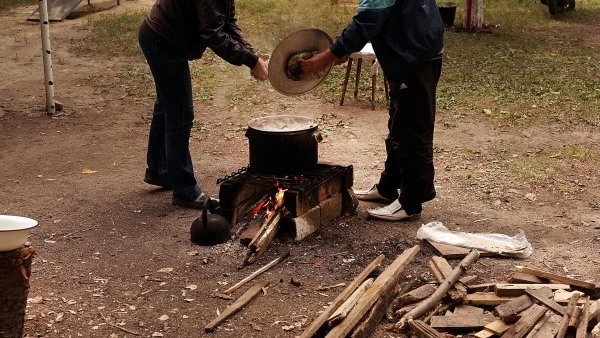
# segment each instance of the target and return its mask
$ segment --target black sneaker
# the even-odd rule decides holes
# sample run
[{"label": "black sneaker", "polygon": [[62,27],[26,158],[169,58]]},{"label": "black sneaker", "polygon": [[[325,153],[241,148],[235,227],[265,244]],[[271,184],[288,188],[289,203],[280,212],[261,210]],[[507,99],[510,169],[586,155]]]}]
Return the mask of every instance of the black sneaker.
[{"label": "black sneaker", "polygon": [[203,193],[194,200],[185,200],[174,197],[172,199],[172,204],[175,205],[187,208],[198,209],[203,209],[204,205],[209,199],[209,197],[205,194]]}]

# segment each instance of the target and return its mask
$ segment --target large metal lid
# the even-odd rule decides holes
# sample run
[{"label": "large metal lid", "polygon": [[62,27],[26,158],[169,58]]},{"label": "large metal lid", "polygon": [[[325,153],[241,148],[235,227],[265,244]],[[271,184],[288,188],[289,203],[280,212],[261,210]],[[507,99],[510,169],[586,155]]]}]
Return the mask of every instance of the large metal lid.
[{"label": "large metal lid", "polygon": [[323,82],[331,70],[331,65],[324,71],[303,76],[296,80],[292,79],[288,74],[288,63],[292,57],[296,57],[300,54],[310,52],[319,52],[327,50],[333,43],[332,38],[326,33],[318,29],[304,29],[295,32],[287,36],[276,46],[271,55],[268,67],[269,79],[275,90],[285,95],[299,95],[307,92],[315,88]]},{"label": "large metal lid", "polygon": [[276,133],[284,133],[304,131],[318,127],[318,123],[315,119],[303,116],[283,115],[276,116],[266,116],[252,119],[248,123],[249,128],[263,132]]}]

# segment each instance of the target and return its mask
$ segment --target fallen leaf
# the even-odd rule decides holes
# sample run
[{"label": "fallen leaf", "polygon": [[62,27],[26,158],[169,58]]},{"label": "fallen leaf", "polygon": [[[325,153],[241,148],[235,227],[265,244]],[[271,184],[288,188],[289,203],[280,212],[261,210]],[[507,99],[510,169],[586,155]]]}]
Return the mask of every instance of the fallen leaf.
[{"label": "fallen leaf", "polygon": [[216,310],[217,316],[221,316],[219,315],[221,314],[219,309],[217,307]]},{"label": "fallen leaf", "polygon": [[158,319],[158,320],[163,321],[165,321],[169,319],[169,316],[165,314],[165,315],[160,316]]},{"label": "fallen leaf", "polygon": [[41,296],[35,296],[37,297],[29,298],[27,301],[27,303],[34,304],[38,304],[42,302],[43,301],[43,297]]},{"label": "fallen leaf", "polygon": [[224,299],[227,300],[232,300],[235,299],[231,296],[227,294],[218,292],[215,292],[213,295],[218,298]]},{"label": "fallen leaf", "polygon": [[192,291],[197,289],[197,285],[191,284],[187,286],[186,285],[186,289],[188,289]]},{"label": "fallen leaf", "polygon": [[191,256],[195,256],[199,254],[199,251],[195,251],[196,250],[192,251],[188,251],[187,254]]},{"label": "fallen leaf", "polygon": [[190,298],[185,298],[184,301],[188,302],[192,302],[195,300]]},{"label": "fallen leaf", "polygon": [[263,287],[261,289],[264,297],[265,296],[267,295],[267,288]]},{"label": "fallen leaf", "polygon": [[174,271],[172,270],[174,269],[169,267],[167,268],[163,268],[159,270],[157,271],[161,273],[166,273]]},{"label": "fallen leaf", "polygon": [[44,240],[45,243],[53,244],[57,242],[53,240]]},{"label": "fallen leaf", "polygon": [[282,329],[286,331],[290,331],[296,328],[296,326],[294,325],[285,325],[287,326],[282,326]]},{"label": "fallen leaf", "polygon": [[82,174],[93,174],[98,172],[96,171],[91,169],[85,168],[82,170]]},{"label": "fallen leaf", "polygon": [[531,201],[535,201],[537,200],[537,196],[535,194],[531,193],[527,193],[524,197],[524,199]]},{"label": "fallen leaf", "polygon": [[68,310],[69,312],[70,313],[74,315],[76,315],[76,311],[72,310]]},{"label": "fallen leaf", "polygon": [[62,312],[58,314],[55,320],[55,322],[59,323],[60,322],[64,319],[64,313]]},{"label": "fallen leaf", "polygon": [[259,325],[252,321],[249,322],[249,323],[252,328],[253,329],[257,331],[262,331],[262,329]]},{"label": "fallen leaf", "polygon": [[350,263],[356,260],[353,258],[349,258],[351,259],[343,259],[343,262],[346,263]]}]

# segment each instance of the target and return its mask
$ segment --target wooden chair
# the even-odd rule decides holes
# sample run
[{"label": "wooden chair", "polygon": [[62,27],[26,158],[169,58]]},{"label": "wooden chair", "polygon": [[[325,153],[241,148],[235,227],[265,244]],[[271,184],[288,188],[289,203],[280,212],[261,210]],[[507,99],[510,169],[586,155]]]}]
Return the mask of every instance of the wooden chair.
[{"label": "wooden chair", "polygon": [[[376,82],[379,66],[376,56],[372,47],[371,43],[367,43],[361,51],[350,54],[348,61],[344,80],[342,88],[342,94],[340,104],[341,107],[343,105],[353,61],[356,59],[357,61],[354,97],[356,100],[358,93],[358,88],[363,60],[371,61],[372,62],[370,70],[371,80],[371,107],[373,111],[375,108],[375,102]],[[389,100],[388,85],[384,75],[384,85],[386,100]]]}]

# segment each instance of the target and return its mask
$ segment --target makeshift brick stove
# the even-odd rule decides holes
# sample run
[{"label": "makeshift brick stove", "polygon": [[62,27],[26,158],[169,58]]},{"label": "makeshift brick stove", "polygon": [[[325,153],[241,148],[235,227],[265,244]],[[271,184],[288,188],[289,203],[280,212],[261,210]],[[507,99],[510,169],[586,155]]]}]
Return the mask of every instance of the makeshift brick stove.
[{"label": "makeshift brick stove", "polygon": [[[273,196],[280,188],[284,190],[282,212],[279,222],[278,236],[284,239],[301,240],[313,232],[322,225],[327,225],[336,217],[354,212],[358,204],[352,191],[353,179],[353,167],[349,165],[319,163],[312,168],[300,173],[292,174],[264,174],[253,172],[249,167],[241,168],[236,172],[216,181],[220,184],[218,213],[228,219],[235,231],[247,224],[247,216],[268,196]],[[250,234],[245,237],[252,238],[252,229],[248,229]]]}]

